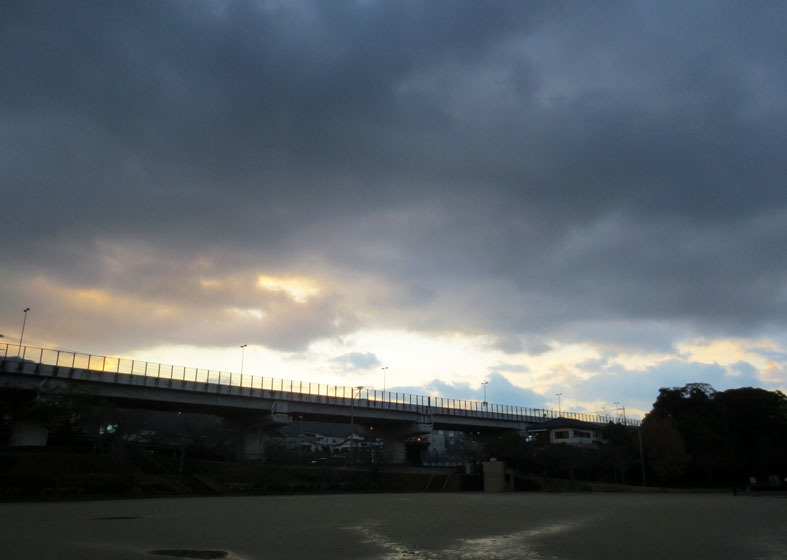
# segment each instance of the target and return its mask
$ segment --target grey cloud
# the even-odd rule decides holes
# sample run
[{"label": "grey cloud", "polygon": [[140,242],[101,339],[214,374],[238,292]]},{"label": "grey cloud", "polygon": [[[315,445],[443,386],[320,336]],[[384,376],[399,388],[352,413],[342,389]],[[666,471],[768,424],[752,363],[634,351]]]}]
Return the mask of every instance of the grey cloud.
[{"label": "grey cloud", "polygon": [[761,383],[758,377],[758,370],[752,365],[747,362],[742,361],[730,366],[730,370],[735,373],[734,382],[738,387],[758,387]]},{"label": "grey cloud", "polygon": [[234,345],[240,340],[286,351],[303,350],[313,339],[339,337],[356,329],[359,324],[353,313],[345,307],[339,294],[325,290],[300,302],[286,292],[257,286],[256,270],[234,267],[230,276],[219,262],[182,259],[174,255],[158,254],[153,247],[132,250],[114,249],[103,252],[101,261],[89,269],[95,278],[86,281],[80,273],[51,276],[33,270],[30,275],[12,272],[4,275],[9,291],[18,295],[18,299],[0,299],[0,314],[14,318],[20,301],[35,308],[35,318],[28,331],[32,339],[56,341],[96,353],[120,352],[163,343],[211,346]]},{"label": "grey cloud", "polygon": [[752,352],[754,352],[771,360],[782,361],[787,360],[787,353],[770,348],[762,347],[756,347],[751,349]]},{"label": "grey cloud", "polygon": [[578,368],[584,371],[594,372],[598,372],[608,368],[608,358],[601,358],[595,359],[587,360],[576,365]]},{"label": "grey cloud", "polygon": [[[312,339],[350,332],[364,321],[421,330],[480,332],[497,336],[502,351],[543,353],[549,340],[579,340],[664,349],[679,335],[701,333],[743,335],[784,330],[787,192],[783,187],[787,133],[785,8],[777,5],[758,8],[711,2],[681,6],[631,2],[589,7],[570,3],[528,4],[319,2],[191,4],[149,2],[63,5],[51,2],[25,2],[0,7],[0,165],[4,167],[0,258],[14,267],[1,273],[9,298],[0,305],[3,321],[14,321],[14,302],[28,296],[30,278],[49,278],[74,289],[103,289],[161,303],[170,299],[189,312],[173,323],[143,316],[114,324],[128,343],[225,341],[237,336],[236,328],[208,317],[224,307],[262,305],[278,320],[253,331],[261,344],[288,350],[302,348]],[[271,296],[249,303],[240,291],[208,295],[179,282],[196,276],[206,259],[231,277],[266,270],[300,271],[350,279],[343,289],[300,306]],[[75,341],[88,341],[106,320],[39,295],[59,328]],[[154,247],[158,258],[136,263],[117,247]],[[361,284],[386,287],[367,292]]]},{"label": "grey cloud", "polygon": [[338,364],[344,369],[348,371],[355,370],[366,370],[380,365],[381,363],[375,354],[370,352],[365,353],[353,352],[332,358],[332,361]]},{"label": "grey cloud", "polygon": [[[487,378],[489,382],[486,394],[488,402],[535,408],[545,408],[547,401],[545,397],[529,389],[515,385],[500,373],[491,373]],[[395,387],[390,390],[413,394],[436,393],[442,397],[463,400],[483,401],[484,393],[481,385],[473,386],[467,383],[448,383],[438,379],[427,382],[422,386],[407,386]]]},{"label": "grey cloud", "polygon": [[719,390],[752,386],[773,389],[777,388],[774,384],[766,383],[759,379],[757,368],[747,362],[739,362],[727,368],[714,364],[708,364],[672,359],[642,370],[627,370],[619,366],[600,368],[598,363],[582,364],[583,369],[598,373],[589,379],[575,382],[568,389],[581,400],[611,399],[618,400],[627,407],[648,411],[658,395],[658,390],[663,387],[677,387],[692,383],[707,383]]},{"label": "grey cloud", "polygon": [[505,372],[510,372],[517,373],[528,372],[529,368],[526,366],[518,364],[499,363],[489,369],[498,372],[500,371]]},{"label": "grey cloud", "polygon": [[493,344],[493,348],[500,350],[508,354],[514,354],[524,352],[530,355],[538,355],[548,351],[552,348],[545,342],[541,340],[536,336],[525,337],[508,335],[497,338]]}]

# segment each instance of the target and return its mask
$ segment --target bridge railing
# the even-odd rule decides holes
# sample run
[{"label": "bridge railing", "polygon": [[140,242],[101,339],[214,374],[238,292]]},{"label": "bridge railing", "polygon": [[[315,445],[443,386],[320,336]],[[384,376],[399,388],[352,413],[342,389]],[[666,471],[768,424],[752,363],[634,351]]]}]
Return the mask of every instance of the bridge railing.
[{"label": "bridge railing", "polygon": [[0,359],[111,374],[124,374],[188,382],[246,388],[349,400],[356,407],[400,409],[405,406],[413,406],[419,409],[427,408],[432,413],[529,421],[544,421],[561,417],[596,423],[616,422],[634,426],[639,425],[639,420],[584,413],[507,405],[471,400],[455,399],[396,392],[293,380],[182,366],[178,366],[110,356],[86,354],[70,351],[4,343],[0,343]]}]

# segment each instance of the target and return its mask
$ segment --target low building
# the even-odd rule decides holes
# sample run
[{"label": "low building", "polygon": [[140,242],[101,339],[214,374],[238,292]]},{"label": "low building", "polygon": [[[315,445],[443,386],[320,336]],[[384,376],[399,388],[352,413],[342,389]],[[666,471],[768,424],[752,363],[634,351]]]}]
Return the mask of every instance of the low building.
[{"label": "low building", "polygon": [[561,417],[528,427],[527,431],[533,438],[544,444],[548,443],[552,444],[565,443],[580,446],[591,445],[597,442],[603,441],[602,432],[602,426],[594,423],[573,419]]}]

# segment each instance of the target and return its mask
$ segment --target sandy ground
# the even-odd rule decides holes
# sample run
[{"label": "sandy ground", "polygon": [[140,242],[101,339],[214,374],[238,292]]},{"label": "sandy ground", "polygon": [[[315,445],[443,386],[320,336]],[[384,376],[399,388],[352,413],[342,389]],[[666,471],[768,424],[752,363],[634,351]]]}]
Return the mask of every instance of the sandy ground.
[{"label": "sandy ground", "polygon": [[720,495],[604,494],[503,494],[459,493],[455,494],[401,494],[152,499],[85,502],[0,504],[0,556],[4,559],[110,560],[121,559],[172,560],[177,553],[187,557],[222,557],[242,560],[311,559],[509,560],[516,559],[632,559],[787,560],[787,498]]}]

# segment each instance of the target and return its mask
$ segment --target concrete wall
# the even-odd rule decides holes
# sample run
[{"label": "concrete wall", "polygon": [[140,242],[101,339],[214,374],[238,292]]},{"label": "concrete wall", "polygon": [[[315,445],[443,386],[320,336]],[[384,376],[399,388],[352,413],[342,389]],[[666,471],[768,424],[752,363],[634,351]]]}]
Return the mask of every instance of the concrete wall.
[{"label": "concrete wall", "polygon": [[513,479],[512,472],[506,468],[505,462],[501,461],[487,461],[483,463],[484,492],[501,492],[513,489]]}]

